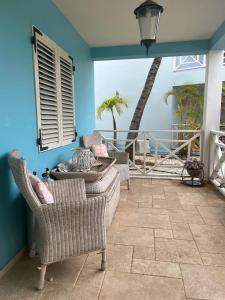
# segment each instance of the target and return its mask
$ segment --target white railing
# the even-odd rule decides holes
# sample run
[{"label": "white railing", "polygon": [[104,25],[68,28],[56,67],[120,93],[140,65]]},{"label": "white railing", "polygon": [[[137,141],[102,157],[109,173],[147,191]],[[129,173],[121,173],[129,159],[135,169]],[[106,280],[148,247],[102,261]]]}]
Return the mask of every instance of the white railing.
[{"label": "white railing", "polygon": [[[95,130],[101,134],[104,141],[109,149],[113,149],[119,152],[128,150],[131,146],[134,154],[129,160],[130,166],[131,176],[135,177],[139,176],[148,177],[181,177],[185,160],[190,159],[191,156],[195,156],[199,159],[201,159],[201,140],[202,132],[199,130],[130,130],[132,131],[124,130],[116,130],[118,136],[116,140],[113,137],[114,130]],[[137,134],[136,138],[132,139],[127,139],[128,132],[132,132]],[[170,146],[177,144],[176,149]],[[140,148],[144,149],[140,154]],[[174,139],[174,137],[179,136],[179,138]],[[195,153],[193,150],[195,147]]]},{"label": "white railing", "polygon": [[[181,130],[189,130],[190,128],[188,124],[183,124],[175,123],[171,125],[171,129],[172,135],[171,137],[173,141],[176,141],[178,138],[178,131]],[[173,142],[171,145],[171,149],[172,147],[173,149],[177,147],[177,143]]]},{"label": "white railing", "polygon": [[221,131],[211,131],[210,152],[210,181],[218,188],[221,193],[225,195],[225,143],[224,145],[225,139],[225,132]]}]

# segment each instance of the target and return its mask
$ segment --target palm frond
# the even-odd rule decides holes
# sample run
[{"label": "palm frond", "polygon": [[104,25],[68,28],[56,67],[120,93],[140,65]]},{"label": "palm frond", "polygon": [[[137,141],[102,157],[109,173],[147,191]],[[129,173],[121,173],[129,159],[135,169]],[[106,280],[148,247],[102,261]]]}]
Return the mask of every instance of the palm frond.
[{"label": "palm frond", "polygon": [[116,104],[114,105],[115,109],[119,115],[122,113],[122,110],[119,104]]},{"label": "palm frond", "polygon": [[116,95],[110,98],[107,98],[98,106],[97,111],[97,118],[101,119],[102,115],[105,111],[112,111],[114,107],[115,109],[119,115],[122,113],[122,108],[120,107],[124,105],[127,109],[128,107],[128,100],[120,97],[118,91],[116,91]]},{"label": "palm frond", "polygon": [[179,98],[179,94],[176,92],[178,91],[172,90],[168,92],[167,92],[164,97],[164,100],[167,105],[168,103],[168,99],[171,95],[172,96],[176,98]]}]

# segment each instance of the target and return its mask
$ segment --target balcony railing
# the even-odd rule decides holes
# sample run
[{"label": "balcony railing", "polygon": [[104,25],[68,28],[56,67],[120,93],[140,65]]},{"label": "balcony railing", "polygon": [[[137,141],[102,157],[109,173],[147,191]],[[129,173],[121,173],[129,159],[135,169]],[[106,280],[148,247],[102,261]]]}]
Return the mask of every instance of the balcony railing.
[{"label": "balcony railing", "polygon": [[[95,130],[102,135],[103,140],[107,146],[108,149],[120,152],[123,151],[128,151],[128,148],[132,148],[133,155],[129,160],[131,176],[134,177],[168,177],[181,178],[184,164],[184,162],[194,156],[198,159],[201,159],[201,144],[202,132],[199,130],[134,130],[130,131],[126,130],[116,130],[117,134],[117,139],[113,139],[114,130]],[[136,133],[137,136],[133,139],[127,139],[128,132]]]}]

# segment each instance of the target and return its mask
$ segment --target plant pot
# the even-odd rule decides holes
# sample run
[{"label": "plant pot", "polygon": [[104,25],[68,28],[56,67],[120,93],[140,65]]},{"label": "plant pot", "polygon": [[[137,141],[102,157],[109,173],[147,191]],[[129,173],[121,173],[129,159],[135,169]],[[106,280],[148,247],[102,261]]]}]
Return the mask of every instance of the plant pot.
[{"label": "plant pot", "polygon": [[195,177],[198,178],[202,177],[202,175],[203,169],[196,169],[186,168],[189,175],[193,178]]}]

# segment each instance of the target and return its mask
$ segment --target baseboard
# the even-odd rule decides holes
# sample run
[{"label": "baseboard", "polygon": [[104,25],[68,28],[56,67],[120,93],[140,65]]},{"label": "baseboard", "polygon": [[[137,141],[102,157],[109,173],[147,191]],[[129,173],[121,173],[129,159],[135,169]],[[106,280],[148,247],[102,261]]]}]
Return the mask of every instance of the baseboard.
[{"label": "baseboard", "polygon": [[24,247],[22,250],[18,252],[14,258],[10,260],[6,266],[1,270],[0,271],[0,279],[17,263],[25,254],[27,251],[26,247],[25,249]]}]

